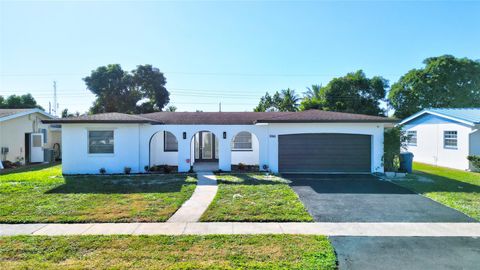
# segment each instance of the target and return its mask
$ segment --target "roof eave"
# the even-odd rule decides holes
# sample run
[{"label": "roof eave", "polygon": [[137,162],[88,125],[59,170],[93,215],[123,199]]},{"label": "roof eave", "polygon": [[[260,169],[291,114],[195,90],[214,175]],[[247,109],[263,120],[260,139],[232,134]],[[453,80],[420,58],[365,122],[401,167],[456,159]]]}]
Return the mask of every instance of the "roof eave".
[{"label": "roof eave", "polygon": [[142,120],[69,120],[53,119],[51,120],[42,120],[42,123],[51,124],[80,124],[87,123],[92,124],[99,123],[103,124],[110,123],[115,123],[136,124],[145,124],[149,123],[150,124],[162,124],[154,121]]},{"label": "roof eave", "polygon": [[30,110],[28,110],[10,115],[4,117],[0,117],[0,122],[1,122],[24,116],[27,115],[35,113],[38,113],[50,118],[55,119],[55,117],[54,116],[49,114],[42,110],[37,108],[33,108]]},{"label": "roof eave", "polygon": [[257,123],[397,123],[400,121],[398,120],[391,119],[387,119],[385,120],[259,120],[255,121],[255,125]]}]

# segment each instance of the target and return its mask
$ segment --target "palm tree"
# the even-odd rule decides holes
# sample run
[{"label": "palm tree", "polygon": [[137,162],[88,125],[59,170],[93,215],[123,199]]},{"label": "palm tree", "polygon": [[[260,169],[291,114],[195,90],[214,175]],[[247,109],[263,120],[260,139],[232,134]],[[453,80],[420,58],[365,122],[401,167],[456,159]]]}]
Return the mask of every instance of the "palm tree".
[{"label": "palm tree", "polygon": [[304,96],[300,105],[300,110],[318,109],[322,109],[322,105],[324,99],[322,91],[322,86],[320,85],[312,85],[311,88],[307,87],[307,91],[303,93],[305,95]]},{"label": "palm tree", "polygon": [[304,97],[302,98],[307,99],[320,99],[321,93],[320,94],[322,86],[320,85],[315,85],[315,84],[310,87],[307,87],[307,91],[303,93]]},{"label": "palm tree", "polygon": [[298,103],[300,99],[293,89],[287,88],[288,89],[281,90],[281,95],[280,93],[281,99],[280,97],[281,101],[279,105],[279,111],[298,111]]}]

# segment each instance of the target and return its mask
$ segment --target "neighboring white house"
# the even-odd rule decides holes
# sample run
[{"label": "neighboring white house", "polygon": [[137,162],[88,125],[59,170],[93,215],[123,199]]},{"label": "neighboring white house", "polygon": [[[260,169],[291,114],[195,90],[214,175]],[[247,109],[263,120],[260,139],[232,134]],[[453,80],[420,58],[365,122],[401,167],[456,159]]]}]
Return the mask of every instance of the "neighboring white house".
[{"label": "neighboring white house", "polygon": [[117,113],[110,113],[59,119],[46,120],[45,123],[62,124],[62,135],[63,149],[62,154],[63,170],[64,174],[97,174],[101,168],[106,169],[107,173],[123,173],[125,167],[130,167],[135,174],[145,172],[149,167],[164,164],[177,167],[180,172],[190,171],[191,166],[194,170],[201,164],[211,164],[224,171],[230,171],[232,166],[240,163],[259,166],[260,170],[270,170],[274,172],[303,172],[324,173],[347,172],[383,172],[383,134],[385,125],[392,126],[395,121],[390,118],[353,114],[311,110],[300,112],[162,112],[139,115],[132,115]]},{"label": "neighboring white house", "polygon": [[42,123],[42,120],[53,119],[55,118],[39,109],[0,109],[0,161],[6,161],[26,163],[44,162],[44,149],[60,149],[61,139],[61,128]]},{"label": "neighboring white house", "polygon": [[425,163],[464,170],[471,170],[473,168],[466,157],[470,155],[480,155],[480,108],[440,109],[425,109],[405,119],[400,123],[406,133],[408,140],[407,144],[409,152],[414,153],[414,160]]}]

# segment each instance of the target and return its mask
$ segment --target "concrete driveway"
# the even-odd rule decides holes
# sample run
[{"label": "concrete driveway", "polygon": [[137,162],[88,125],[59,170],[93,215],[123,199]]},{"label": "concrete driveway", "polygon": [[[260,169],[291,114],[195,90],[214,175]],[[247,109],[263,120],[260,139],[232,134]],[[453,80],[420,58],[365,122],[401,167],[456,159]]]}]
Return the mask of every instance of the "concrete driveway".
[{"label": "concrete driveway", "polygon": [[[457,211],[391,183],[382,181],[371,175],[283,175],[288,179],[292,180],[291,186],[317,222],[475,222],[475,220]],[[351,269],[474,269],[480,265],[480,239],[465,237],[373,237],[339,236],[329,238],[336,251],[340,270]]]},{"label": "concrete driveway", "polygon": [[383,181],[372,175],[282,175],[292,181],[291,186],[298,195],[316,222],[474,222],[476,221],[462,213],[389,182]]}]

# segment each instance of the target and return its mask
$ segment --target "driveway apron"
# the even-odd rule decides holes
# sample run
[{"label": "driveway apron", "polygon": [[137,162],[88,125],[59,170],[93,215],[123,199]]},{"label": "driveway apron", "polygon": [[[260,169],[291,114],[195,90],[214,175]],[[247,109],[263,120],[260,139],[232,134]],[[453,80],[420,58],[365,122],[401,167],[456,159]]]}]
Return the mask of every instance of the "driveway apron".
[{"label": "driveway apron", "polygon": [[[454,223],[464,222],[471,223],[477,221],[460,212],[448,207],[389,182],[382,181],[371,175],[288,175],[287,178],[293,181],[291,185],[316,222],[407,222],[416,223],[425,222],[441,224],[439,222]],[[480,239],[476,237],[442,237],[350,236],[329,236],[330,240],[335,249],[340,269],[455,269],[477,269],[480,264]]]}]

